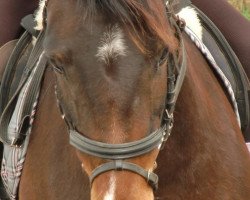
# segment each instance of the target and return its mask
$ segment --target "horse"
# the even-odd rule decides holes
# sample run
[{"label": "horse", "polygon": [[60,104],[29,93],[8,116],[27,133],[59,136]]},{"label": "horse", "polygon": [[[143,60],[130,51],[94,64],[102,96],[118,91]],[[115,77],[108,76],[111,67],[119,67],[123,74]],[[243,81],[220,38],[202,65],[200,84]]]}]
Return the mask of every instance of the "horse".
[{"label": "horse", "polygon": [[[136,199],[140,200],[167,199],[207,200],[212,198],[216,200],[223,199],[235,199],[248,200],[250,195],[250,157],[234,112],[223,90],[208,63],[187,35],[181,34],[175,21],[179,22],[171,12],[165,12],[165,1],[141,0],[69,1],[49,0],[44,8],[42,25],[45,32],[43,45],[44,49],[42,56],[46,56],[49,64],[44,77],[36,116],[30,138],[30,142],[19,188],[19,199],[73,199],[95,200],[104,199]],[[173,80],[171,66],[175,66],[177,71],[184,67],[181,63],[185,63],[187,69],[179,95],[175,106],[176,94],[167,95],[167,91],[173,92]],[[165,104],[175,109],[173,122],[173,113],[166,112]],[[127,150],[127,144],[136,147],[136,153]],[[145,138],[150,144],[150,151],[142,152],[149,145],[144,146]],[[79,140],[91,146],[87,150],[79,144]],[[150,138],[163,134],[154,144]],[[155,192],[157,180],[157,173],[159,178],[159,188]],[[117,145],[125,154],[118,152]],[[117,159],[111,155],[122,155]],[[116,167],[108,170],[110,164]],[[58,109],[56,99],[58,99],[60,109]],[[97,152],[93,145],[102,151]],[[54,94],[56,84],[57,95]],[[167,136],[163,133],[167,128]],[[66,132],[70,128],[70,135]],[[104,151],[106,155],[100,155]]]},{"label": "horse", "polygon": [[[250,78],[250,70],[248,66],[250,66],[248,57],[249,53],[249,43],[248,38],[246,34],[250,32],[250,23],[239,14],[226,0],[222,0],[218,1],[214,0],[210,1],[192,0],[193,5],[200,9],[213,21],[223,34],[226,38],[232,47],[242,64],[245,70],[248,77]],[[21,0],[14,2],[9,1],[0,3],[1,14],[0,18],[5,20],[1,20],[0,23],[1,27],[7,27],[8,31],[5,29],[1,29],[0,46],[11,40],[19,37],[22,30],[19,25],[21,20],[25,15],[33,13],[38,6],[38,0],[29,0],[29,2]],[[226,23],[230,19],[231,23]],[[219,12],[223,9],[223,13]],[[223,14],[223,17],[220,15]]]},{"label": "horse", "polygon": [[[213,21],[223,34],[235,52],[237,56],[241,62],[249,78],[250,78],[250,70],[248,66],[250,66],[248,57],[249,53],[249,39],[246,34],[250,32],[250,23],[245,19],[225,0],[216,1],[216,0],[207,1],[197,0],[192,0],[193,5],[194,5],[201,10]],[[25,15],[33,13],[38,6],[38,0],[31,0],[27,1],[19,0],[14,3],[10,1],[2,1],[0,4],[0,19],[5,19],[0,21],[0,27],[7,27],[8,31],[5,29],[1,29],[0,35],[0,47],[4,44],[9,41],[19,37],[21,30],[19,24],[21,20]],[[229,19],[231,23],[227,23]],[[223,10],[223,13],[220,12]],[[223,14],[223,18],[221,15]]]}]

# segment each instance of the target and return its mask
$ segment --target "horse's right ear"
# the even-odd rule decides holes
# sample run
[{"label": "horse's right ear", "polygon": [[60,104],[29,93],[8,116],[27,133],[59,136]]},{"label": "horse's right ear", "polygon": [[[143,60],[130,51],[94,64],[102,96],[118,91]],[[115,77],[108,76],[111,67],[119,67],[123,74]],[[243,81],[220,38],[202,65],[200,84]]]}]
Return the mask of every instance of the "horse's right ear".
[{"label": "horse's right ear", "polygon": [[172,5],[174,1],[177,1],[175,0],[164,0],[162,1],[166,4]]},{"label": "horse's right ear", "polygon": [[168,4],[166,3],[170,0],[163,0],[163,3],[166,4]]},{"label": "horse's right ear", "polygon": [[163,0],[165,4],[169,3],[170,4],[175,0]]}]

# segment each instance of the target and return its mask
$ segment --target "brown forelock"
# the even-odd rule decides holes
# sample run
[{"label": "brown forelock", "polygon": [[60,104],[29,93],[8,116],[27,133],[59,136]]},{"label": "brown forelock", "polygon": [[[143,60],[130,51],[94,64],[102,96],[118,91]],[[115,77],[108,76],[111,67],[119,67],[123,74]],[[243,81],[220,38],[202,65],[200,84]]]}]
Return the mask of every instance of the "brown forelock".
[{"label": "brown forelock", "polygon": [[81,5],[87,10],[87,15],[91,17],[96,13],[103,12],[105,16],[110,16],[111,19],[119,20],[121,24],[125,27],[134,42],[141,51],[150,55],[155,50],[151,47],[157,44],[157,40],[158,40],[171,51],[174,51],[177,47],[177,41],[173,33],[173,30],[170,25],[167,18],[164,1],[162,0],[105,0],[99,1],[89,0]]}]

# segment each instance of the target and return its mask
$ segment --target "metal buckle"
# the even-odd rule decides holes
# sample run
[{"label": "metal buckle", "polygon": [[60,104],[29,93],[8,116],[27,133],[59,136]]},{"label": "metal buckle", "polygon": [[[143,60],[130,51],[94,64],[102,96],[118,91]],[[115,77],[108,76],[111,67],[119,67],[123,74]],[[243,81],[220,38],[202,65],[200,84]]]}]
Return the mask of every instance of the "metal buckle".
[{"label": "metal buckle", "polygon": [[147,175],[147,184],[150,180],[150,176],[152,172],[151,170],[148,170]]},{"label": "metal buckle", "polygon": [[174,125],[174,116],[172,112],[171,115],[167,109],[165,111],[167,116],[165,117],[167,117],[166,122],[167,120],[162,140],[161,149],[161,151],[164,147],[166,142],[170,136]]},{"label": "metal buckle", "polygon": [[173,117],[173,113],[170,114],[168,110],[166,109],[165,111],[167,115],[167,118],[172,121]]},{"label": "metal buckle", "polygon": [[23,140],[22,140],[19,138],[16,138],[12,139],[10,146],[10,147],[17,148],[21,148],[22,146]]},{"label": "metal buckle", "polygon": [[123,161],[121,160],[115,160],[114,164],[115,162],[115,169],[118,171],[122,171],[123,169]]},{"label": "metal buckle", "polygon": [[165,129],[165,134],[163,138],[163,142],[166,142],[170,136],[173,128],[173,124],[172,122],[166,130]]}]

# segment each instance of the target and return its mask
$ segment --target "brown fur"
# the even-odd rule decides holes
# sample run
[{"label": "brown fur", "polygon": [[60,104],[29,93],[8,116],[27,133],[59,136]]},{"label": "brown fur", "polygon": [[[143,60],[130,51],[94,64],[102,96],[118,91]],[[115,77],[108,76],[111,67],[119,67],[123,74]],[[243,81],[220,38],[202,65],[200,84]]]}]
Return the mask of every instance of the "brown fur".
[{"label": "brown fur", "polygon": [[[250,173],[247,167],[249,164],[249,153],[246,148],[238,126],[235,120],[234,114],[227,100],[214,75],[190,40],[186,39],[186,46],[189,58],[187,75],[177,104],[175,115],[175,125],[173,133],[166,145],[164,150],[160,154],[158,159],[159,163],[159,167],[157,171],[160,177],[160,185],[162,185],[157,196],[168,200],[195,199],[199,200],[222,199],[248,199],[250,196],[250,187],[247,183],[250,179]],[[227,112],[220,112],[220,110],[227,111]]]},{"label": "brown fur", "polygon": [[[79,27],[78,15],[74,13],[74,6],[68,1],[50,0],[54,3],[49,9],[58,9],[49,13],[48,28],[51,32],[48,33],[45,44],[47,55],[55,59],[52,64],[63,65],[65,72],[64,76],[57,75],[57,82],[59,86],[60,98],[67,114],[73,121],[78,130],[88,137],[106,142],[117,143],[135,140],[143,137],[160,126],[160,120],[166,89],[166,65],[164,64],[157,73],[153,70],[154,64],[160,56],[163,40],[155,39],[160,44],[155,47],[155,58],[149,58],[140,52],[136,47],[129,36],[125,38],[130,51],[130,59],[123,60],[121,57],[114,66],[117,70],[114,77],[106,76],[102,64],[95,62],[94,56],[98,38],[106,24],[105,18],[101,15],[93,19],[92,24],[93,35],[88,35],[89,24],[83,24]],[[232,199],[249,200],[250,193],[250,157],[244,142],[233,111],[217,80],[202,55],[187,37],[184,37],[188,58],[188,69],[182,90],[176,106],[174,130],[164,149],[159,155],[157,172],[160,178],[159,190],[155,194],[155,199],[188,200],[222,200]],[[105,161],[91,157],[75,151],[69,144],[66,128],[56,105],[53,85],[55,80],[50,67],[46,73],[34,126],[28,151],[20,186],[20,200],[58,199],[87,200],[95,200],[103,199],[108,189],[109,178],[113,174],[117,179],[116,200],[129,199],[153,200],[152,191],[144,179],[137,175],[126,171],[118,172],[110,172],[100,175],[94,182],[90,191],[87,175],[80,169],[81,161],[88,175],[96,166]],[[136,163],[147,169],[151,168],[158,153],[158,150],[130,161]],[[135,97],[143,99],[138,104]]]},{"label": "brown fur", "polygon": [[19,193],[19,199],[31,200],[58,199],[70,199],[74,200],[81,199],[89,199],[89,184],[86,177],[82,171],[80,163],[77,158],[75,151],[69,144],[68,135],[64,121],[61,119],[59,111],[56,105],[56,101],[54,93],[54,77],[51,68],[49,68],[46,73],[42,89],[34,126],[31,137],[21,181]]}]

